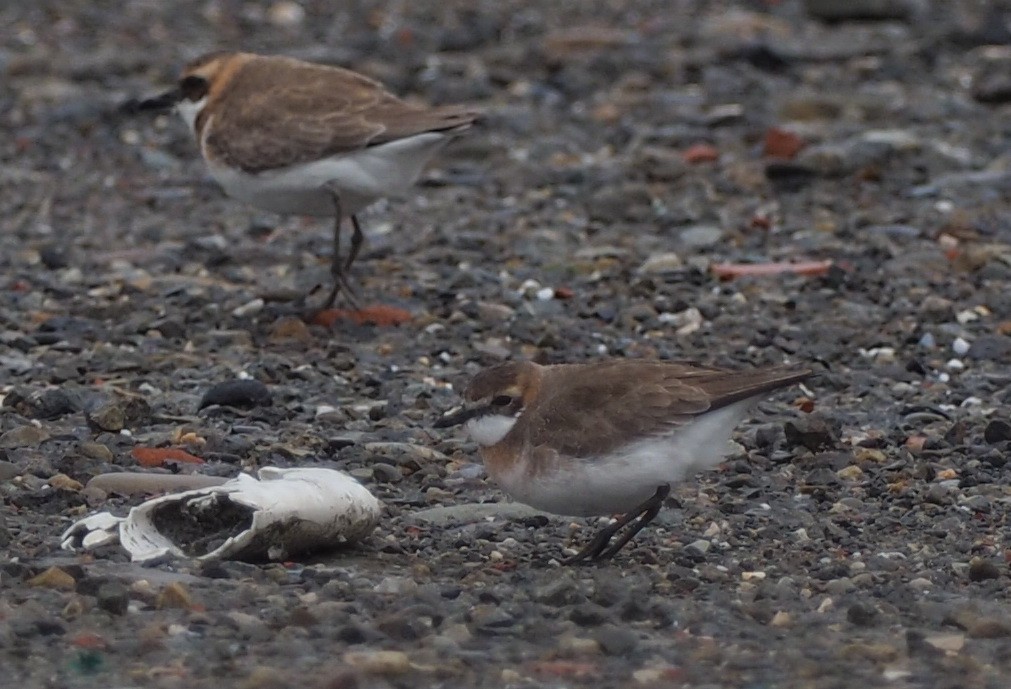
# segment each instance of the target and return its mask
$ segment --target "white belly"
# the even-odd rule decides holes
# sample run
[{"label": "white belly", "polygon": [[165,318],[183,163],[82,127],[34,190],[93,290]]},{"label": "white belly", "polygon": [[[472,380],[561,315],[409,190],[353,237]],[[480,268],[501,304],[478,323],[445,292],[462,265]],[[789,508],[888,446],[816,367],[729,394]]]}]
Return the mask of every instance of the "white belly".
[{"label": "white belly", "polygon": [[339,191],[344,216],[356,214],[380,198],[404,191],[415,182],[432,156],[450,139],[442,133],[426,133],[347,154],[283,169],[250,174],[219,165],[209,164],[211,174],[229,196],[265,210],[283,214],[297,214],[317,216],[333,216],[335,211],[333,197],[327,186],[336,187]]},{"label": "white belly", "polygon": [[548,512],[572,516],[608,515],[628,512],[653,495],[661,484],[674,484],[699,471],[720,464],[729,449],[728,441],[735,426],[746,416],[751,403],[745,401],[705,415],[670,435],[651,438],[633,443],[610,455],[580,460],[568,471],[529,475],[522,463],[512,470],[493,476],[503,489],[518,501]]}]

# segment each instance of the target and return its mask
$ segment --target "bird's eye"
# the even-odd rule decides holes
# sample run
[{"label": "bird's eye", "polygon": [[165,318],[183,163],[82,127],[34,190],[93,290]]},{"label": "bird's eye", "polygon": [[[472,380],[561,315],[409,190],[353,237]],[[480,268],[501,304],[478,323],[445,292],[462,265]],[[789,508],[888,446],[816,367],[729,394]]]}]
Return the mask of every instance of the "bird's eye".
[{"label": "bird's eye", "polygon": [[209,89],[209,82],[205,79],[196,75],[191,75],[182,79],[180,83],[180,90],[184,98],[194,102],[198,101],[206,95]]},{"label": "bird's eye", "polygon": [[506,395],[501,395],[494,397],[491,401],[491,406],[502,407],[509,406],[513,401],[513,397]]}]

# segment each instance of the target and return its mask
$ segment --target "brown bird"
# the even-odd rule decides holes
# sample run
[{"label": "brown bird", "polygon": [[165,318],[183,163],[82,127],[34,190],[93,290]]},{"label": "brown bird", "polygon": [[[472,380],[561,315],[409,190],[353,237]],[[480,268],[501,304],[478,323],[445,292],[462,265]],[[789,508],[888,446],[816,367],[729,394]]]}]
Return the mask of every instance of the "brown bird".
[{"label": "brown bird", "polygon": [[[331,307],[342,288],[354,304],[356,300],[347,275],[361,248],[363,236],[356,214],[380,198],[405,190],[417,180],[427,162],[454,137],[470,127],[480,117],[476,110],[462,106],[422,107],[410,104],[389,93],[380,83],[350,70],[278,56],[264,56],[239,52],[215,52],[199,58],[184,67],[176,88],[136,105],[139,110],[177,109],[192,131],[212,175],[228,195],[271,212],[335,217],[331,270],[334,284],[322,308]],[[343,262],[340,255],[340,235],[343,218],[349,218],[353,228],[350,251]]]},{"label": "brown bird", "polygon": [[[761,397],[814,375],[811,370],[780,367],[747,371],[728,370],[685,363],[637,360],[614,360],[590,363],[543,366],[530,362],[505,363],[477,374],[466,389],[463,397],[474,405],[438,419],[436,428],[463,424],[470,437],[479,444],[488,473],[514,499],[544,511],[573,516],[625,514],[603,530],[567,563],[611,558],[657,515],[673,484],[723,461],[732,432]],[[611,539],[630,523],[629,530],[612,544]]]}]

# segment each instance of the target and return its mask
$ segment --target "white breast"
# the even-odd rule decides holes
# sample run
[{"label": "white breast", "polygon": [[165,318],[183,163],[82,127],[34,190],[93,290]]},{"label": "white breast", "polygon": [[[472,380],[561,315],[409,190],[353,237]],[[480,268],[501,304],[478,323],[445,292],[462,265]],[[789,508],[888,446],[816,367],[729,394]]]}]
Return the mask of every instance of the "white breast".
[{"label": "white breast", "polygon": [[468,420],[465,425],[466,432],[474,441],[483,446],[495,445],[504,438],[516,423],[518,417],[495,414],[490,414]]}]

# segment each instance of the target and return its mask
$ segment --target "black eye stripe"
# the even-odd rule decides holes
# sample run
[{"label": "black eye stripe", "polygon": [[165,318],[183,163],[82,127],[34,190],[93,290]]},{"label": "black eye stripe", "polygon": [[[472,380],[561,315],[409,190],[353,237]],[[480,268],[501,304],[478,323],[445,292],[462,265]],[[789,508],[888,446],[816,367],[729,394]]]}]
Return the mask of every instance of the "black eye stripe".
[{"label": "black eye stripe", "polygon": [[207,93],[209,89],[209,84],[207,80],[199,76],[191,75],[181,80],[180,85],[180,90],[184,98],[192,101],[196,101],[204,97]]},{"label": "black eye stripe", "polygon": [[501,395],[494,397],[491,401],[491,406],[506,406],[510,405],[513,401],[513,397],[506,395]]}]

